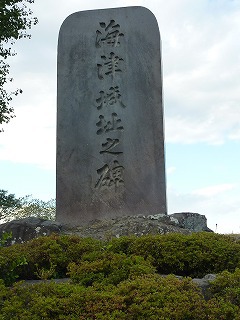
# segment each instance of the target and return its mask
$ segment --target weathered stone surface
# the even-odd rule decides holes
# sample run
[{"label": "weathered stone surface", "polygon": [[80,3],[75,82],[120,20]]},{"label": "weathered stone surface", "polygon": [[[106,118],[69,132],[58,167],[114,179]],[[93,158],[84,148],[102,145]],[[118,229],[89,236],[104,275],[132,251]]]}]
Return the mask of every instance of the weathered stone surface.
[{"label": "weathered stone surface", "polygon": [[47,220],[35,217],[23,218],[25,219],[14,220],[0,225],[0,239],[3,232],[12,233],[12,238],[8,242],[8,244],[21,243],[25,242],[34,238],[41,236],[47,236],[54,232],[59,233],[62,227],[59,222],[51,221],[47,221]]},{"label": "weathered stone surface", "polygon": [[99,239],[104,239],[114,237],[126,236],[133,235],[140,236],[150,234],[158,234],[177,233],[190,234],[192,231],[185,229],[179,227],[170,221],[168,217],[164,215],[150,215],[148,216],[130,216],[121,218],[117,218],[108,220],[96,220],[92,222],[87,225],[71,228],[65,229],[65,233],[70,234],[74,233],[80,236],[87,237],[91,237]]},{"label": "weathered stone surface", "polygon": [[184,228],[197,232],[202,231],[213,232],[212,230],[207,227],[207,220],[205,216],[197,213],[186,212],[182,212],[180,213],[176,213],[169,215],[171,221],[175,222],[179,227]]},{"label": "weathered stone surface", "polygon": [[209,290],[211,283],[211,282],[215,280],[217,275],[215,274],[206,274],[202,279],[196,278],[193,279],[193,282],[199,286],[204,297],[207,300],[211,298],[211,294]]},{"label": "weathered stone surface", "polygon": [[60,30],[58,50],[58,109],[57,132],[57,220],[65,224],[80,225],[96,219],[108,219],[126,216],[166,213],[166,198],[163,124],[160,37],[156,19],[148,9],[141,7],[126,7],[113,9],[88,11],[74,13],[65,20]]},{"label": "weathered stone surface", "polygon": [[[33,217],[13,221],[0,225],[0,238],[3,231],[4,232],[12,232],[12,238],[8,244],[15,243],[21,243],[40,236],[49,235],[52,233],[71,234],[75,234],[84,237],[92,237],[98,239],[105,239],[113,237],[117,237],[131,235],[139,236],[149,234],[155,234],[178,233],[189,234],[195,230],[184,228],[178,222],[173,220],[171,216],[167,216],[163,214],[156,214],[158,215],[138,216],[130,216],[121,218],[97,220],[89,222],[88,224],[76,227],[72,227],[68,225],[63,225],[57,222]],[[212,231],[203,225],[203,229],[198,228],[198,231]],[[198,214],[194,214],[196,218]]]},{"label": "weathered stone surface", "polygon": [[[215,280],[217,276],[216,274],[208,274],[201,278],[194,278],[192,279],[193,283],[195,283],[200,289],[206,301],[207,300],[211,298],[211,294],[210,290],[211,282]],[[184,278],[183,276],[175,275],[174,276],[179,279],[183,279]],[[160,275],[163,277],[167,277],[169,275]]]}]

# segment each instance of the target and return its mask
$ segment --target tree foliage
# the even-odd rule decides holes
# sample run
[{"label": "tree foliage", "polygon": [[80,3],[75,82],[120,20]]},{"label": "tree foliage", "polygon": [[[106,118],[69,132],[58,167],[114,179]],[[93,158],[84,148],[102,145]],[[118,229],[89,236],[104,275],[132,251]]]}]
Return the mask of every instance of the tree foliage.
[{"label": "tree foliage", "polygon": [[8,192],[4,190],[0,190],[0,219],[7,221],[24,218],[32,216],[39,217],[52,220],[55,218],[56,207],[55,198],[48,201],[44,201],[37,199],[31,198],[33,197],[29,195],[21,198],[16,198],[14,194],[8,194]]},{"label": "tree foliage", "polygon": [[14,194],[8,194],[8,192],[4,190],[0,190],[0,219],[6,218],[5,217],[9,214],[14,211],[20,208],[21,206],[21,200],[16,198]]},{"label": "tree foliage", "polygon": [[26,196],[22,198],[21,199],[21,207],[14,211],[12,218],[17,219],[25,218],[31,216],[43,218],[51,220],[55,220],[56,208],[56,203],[55,199],[52,199],[48,201],[44,201],[39,199],[35,199],[30,196]]},{"label": "tree foliage", "polygon": [[[31,36],[28,32],[29,29],[38,22],[37,18],[32,16],[32,11],[28,7],[28,5],[34,3],[34,0],[0,0],[0,125],[4,123],[8,123],[10,119],[14,117],[14,111],[10,104],[13,98],[13,96],[23,92],[20,88],[12,92],[8,92],[5,87],[8,82],[12,82],[13,80],[9,75],[9,70],[10,66],[7,62],[8,58],[17,54],[11,49],[16,40],[23,38],[30,38]],[[2,131],[0,127],[0,132]]]}]

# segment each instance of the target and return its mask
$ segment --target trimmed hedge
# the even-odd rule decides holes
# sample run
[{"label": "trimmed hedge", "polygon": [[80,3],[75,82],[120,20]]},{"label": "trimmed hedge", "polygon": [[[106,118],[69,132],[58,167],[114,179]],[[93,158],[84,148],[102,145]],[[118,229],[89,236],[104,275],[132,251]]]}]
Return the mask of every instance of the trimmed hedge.
[{"label": "trimmed hedge", "polygon": [[[34,320],[47,319],[86,320],[90,319],[163,320],[235,320],[240,319],[240,242],[228,236],[206,233],[196,233],[189,235],[175,234],[135,237],[124,237],[103,242],[89,238],[84,239],[76,236],[65,236],[53,235],[32,240],[24,244],[18,244],[8,247],[0,247],[0,295],[0,320]],[[198,287],[188,277],[180,280],[173,276],[162,277],[158,273],[165,274],[172,273],[185,276],[201,277],[208,273],[219,273],[216,280],[211,284],[211,298],[206,302]],[[31,285],[15,281],[23,279],[35,279],[60,278],[70,276],[72,282],[59,284],[52,282]]]},{"label": "trimmed hedge", "polygon": [[89,238],[84,239],[76,236],[70,236],[64,235],[60,236],[54,234],[48,237],[40,237],[23,244],[16,244],[9,247],[0,247],[0,277],[4,280],[6,284],[12,284],[9,280],[9,274],[6,280],[6,275],[10,272],[9,267],[19,259],[25,259],[28,264],[22,265],[16,265],[12,272],[18,280],[38,279],[39,278],[38,274],[43,270],[49,270],[54,264],[55,269],[51,278],[62,278],[66,277],[67,267],[70,262],[77,262],[81,260],[82,256],[86,253],[102,250],[102,242]]},{"label": "trimmed hedge", "polygon": [[193,277],[202,277],[209,273],[218,273],[225,270],[232,272],[238,267],[240,267],[240,241],[235,241],[232,237],[216,234],[204,233],[194,233],[190,235],[176,234],[176,233],[164,235],[150,235],[139,237],[124,237],[106,242],[102,242],[91,238],[81,238],[76,236],[58,235],[52,235],[48,237],[41,237],[28,242],[24,244],[18,244],[8,247],[0,247],[0,277],[4,280],[7,285],[12,283],[16,280],[45,278],[48,274],[50,278],[63,278],[67,276],[69,263],[74,263],[83,267],[83,262],[86,268],[91,269],[90,264],[98,263],[104,257],[100,254],[117,254],[113,259],[117,259],[117,255],[125,255],[123,259],[131,259],[130,257],[137,256],[149,264],[161,274],[174,274]]},{"label": "trimmed hedge", "polygon": [[158,273],[165,274],[176,274],[184,276],[196,277],[200,278],[209,273],[218,273],[224,270],[234,271],[236,267],[240,267],[240,242],[229,236],[211,233],[201,232],[188,235],[174,233],[163,235],[155,235],[157,236],[148,235],[137,238],[138,237],[123,237],[119,239],[115,239],[110,242],[109,246],[113,252],[131,254],[135,254],[153,259],[153,264],[157,269]]},{"label": "trimmed hedge", "polygon": [[70,277],[74,283],[78,283],[87,286],[93,285],[93,283],[101,283],[106,285],[111,284],[116,285],[125,280],[138,276],[145,274],[154,274],[157,270],[151,265],[150,261],[145,261],[143,257],[134,255],[127,256],[127,255],[122,253],[120,254],[111,252],[97,253],[92,254],[89,254],[84,256],[81,262],[77,264],[74,262],[69,264],[68,268]]},{"label": "trimmed hedge", "polygon": [[173,276],[169,276],[163,278],[156,274],[150,274],[123,281],[116,286],[97,284],[87,287],[77,284],[71,284],[67,283],[57,284],[52,282],[48,282],[32,285],[24,285],[20,282],[15,284],[12,288],[6,288],[0,280],[0,320],[38,320],[42,319],[87,320],[91,319],[112,320],[213,320],[235,320],[240,319],[240,309],[238,305],[217,295],[208,301],[205,301],[197,286],[188,278],[180,280]]}]

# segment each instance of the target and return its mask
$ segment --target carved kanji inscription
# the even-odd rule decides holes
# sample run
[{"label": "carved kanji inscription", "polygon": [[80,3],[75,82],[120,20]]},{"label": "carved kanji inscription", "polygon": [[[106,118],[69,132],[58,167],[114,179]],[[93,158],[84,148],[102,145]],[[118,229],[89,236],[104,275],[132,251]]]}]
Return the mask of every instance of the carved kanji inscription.
[{"label": "carved kanji inscription", "polygon": [[105,44],[109,45],[113,47],[116,47],[120,45],[120,38],[124,36],[124,34],[120,32],[120,25],[115,23],[115,20],[112,19],[107,25],[105,22],[101,22],[99,23],[100,27],[101,28],[96,31],[96,42],[95,44],[97,48],[99,48],[103,45]]},{"label": "carved kanji inscription", "polygon": [[111,114],[111,118],[106,120],[104,115],[100,115],[99,117],[99,121],[96,124],[96,125],[99,129],[97,131],[97,135],[99,135],[103,133],[106,133],[110,131],[115,131],[119,130],[121,131],[124,129],[122,123],[121,119],[117,117],[119,116],[115,112]]},{"label": "carved kanji inscription", "polygon": [[122,96],[121,94],[118,86],[113,86],[115,87],[110,87],[108,92],[101,91],[99,92],[100,96],[100,97],[96,99],[97,105],[98,103],[97,109],[100,110],[105,107],[108,107],[114,105],[118,103],[121,107],[125,108],[126,107],[122,101],[121,96]]},{"label": "carved kanji inscription", "polygon": [[107,76],[111,76],[113,79],[117,73],[122,73],[121,64],[124,60],[116,54],[113,52],[111,52],[109,56],[102,55],[101,57],[102,63],[97,64],[98,72],[98,77],[101,81],[102,80]]},{"label": "carved kanji inscription", "polygon": [[97,170],[98,175],[100,176],[95,186],[95,188],[100,189],[113,188],[114,186],[115,192],[119,186],[124,185],[123,175],[124,167],[118,164],[120,163],[116,160],[110,165],[106,164],[102,167]]}]

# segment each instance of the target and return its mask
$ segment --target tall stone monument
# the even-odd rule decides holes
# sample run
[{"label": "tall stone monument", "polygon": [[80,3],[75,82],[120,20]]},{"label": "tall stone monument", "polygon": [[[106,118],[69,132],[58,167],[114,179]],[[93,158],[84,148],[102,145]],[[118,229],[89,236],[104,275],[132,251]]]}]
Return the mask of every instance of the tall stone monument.
[{"label": "tall stone monument", "polygon": [[58,105],[57,128],[57,221],[75,225],[85,224],[92,220],[137,215],[166,214],[166,195],[164,149],[160,39],[156,17],[145,7],[126,7],[109,9],[77,12],[69,16],[63,23],[60,30],[58,48]]}]

